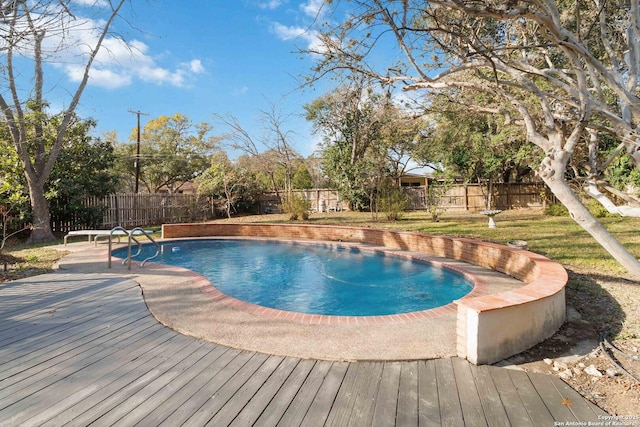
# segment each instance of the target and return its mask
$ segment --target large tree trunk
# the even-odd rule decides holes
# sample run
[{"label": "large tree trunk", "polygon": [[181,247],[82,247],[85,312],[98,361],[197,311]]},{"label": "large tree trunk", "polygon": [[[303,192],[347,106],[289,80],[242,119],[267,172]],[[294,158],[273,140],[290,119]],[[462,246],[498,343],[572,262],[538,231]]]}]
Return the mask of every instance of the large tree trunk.
[{"label": "large tree trunk", "polygon": [[33,221],[33,228],[30,235],[29,240],[30,243],[43,243],[55,241],[55,238],[52,232],[50,222],[50,214],[49,203],[45,196],[43,187],[36,184],[35,185],[28,180],[30,198],[32,209]]},{"label": "large tree trunk", "polygon": [[[555,173],[547,175],[541,174],[543,180],[557,198],[567,209],[571,217],[586,231],[615,259],[633,276],[640,278],[640,262],[612,235],[603,227],[583,204],[563,177],[565,168],[558,165],[553,165]],[[550,163],[560,162],[561,160],[552,161]]]}]

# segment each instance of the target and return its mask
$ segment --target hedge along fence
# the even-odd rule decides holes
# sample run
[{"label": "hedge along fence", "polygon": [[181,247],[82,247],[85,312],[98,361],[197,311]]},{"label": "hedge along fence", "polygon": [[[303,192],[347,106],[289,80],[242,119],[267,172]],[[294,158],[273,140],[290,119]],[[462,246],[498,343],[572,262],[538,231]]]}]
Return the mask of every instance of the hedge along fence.
[{"label": "hedge along fence", "polygon": [[561,265],[541,255],[519,249],[468,239],[429,235],[416,232],[405,232],[357,227],[316,225],[229,223],[211,223],[207,224],[163,224],[163,238],[173,238],[227,236],[269,238],[304,239],[361,243],[459,260],[502,272],[523,281],[523,287],[512,290],[488,295],[464,297],[457,301],[457,318],[456,327],[458,355],[475,364],[486,364],[493,363],[521,352],[553,335],[565,321],[566,314],[565,299],[565,288],[568,278],[566,271]]}]

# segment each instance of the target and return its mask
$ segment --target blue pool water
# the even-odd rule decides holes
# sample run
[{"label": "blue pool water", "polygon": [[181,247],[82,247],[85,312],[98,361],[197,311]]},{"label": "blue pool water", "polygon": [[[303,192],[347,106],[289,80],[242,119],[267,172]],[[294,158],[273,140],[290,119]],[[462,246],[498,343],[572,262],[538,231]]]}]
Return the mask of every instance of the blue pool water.
[{"label": "blue pool water", "polygon": [[[300,244],[272,241],[244,240],[216,240],[175,241],[163,244],[160,257],[152,262],[184,267],[202,274],[221,291],[230,296],[259,305],[282,310],[313,314],[355,316],[388,315],[424,310],[448,304],[470,292],[472,285],[463,275],[425,262],[413,261],[393,256],[318,244]],[[155,247],[145,245],[143,253],[135,259],[141,260],[155,252]],[[127,250],[114,251],[115,256],[125,259]]]}]

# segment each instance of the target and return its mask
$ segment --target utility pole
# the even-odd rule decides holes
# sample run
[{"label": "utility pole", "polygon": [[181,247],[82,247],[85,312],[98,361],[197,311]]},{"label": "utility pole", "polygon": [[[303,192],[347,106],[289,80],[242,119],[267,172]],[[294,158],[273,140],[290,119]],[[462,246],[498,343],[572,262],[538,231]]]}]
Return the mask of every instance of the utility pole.
[{"label": "utility pole", "polygon": [[148,115],[147,113],[143,113],[140,111],[127,110],[131,113],[137,115],[137,138],[136,151],[135,164],[134,162],[135,168],[135,193],[138,194],[139,185],[140,163],[140,115]]}]

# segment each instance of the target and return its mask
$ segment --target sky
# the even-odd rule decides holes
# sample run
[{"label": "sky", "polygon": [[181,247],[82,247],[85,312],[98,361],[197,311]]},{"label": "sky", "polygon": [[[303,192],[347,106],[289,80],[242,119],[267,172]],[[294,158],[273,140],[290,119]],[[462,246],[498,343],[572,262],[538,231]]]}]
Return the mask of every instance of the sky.
[{"label": "sky", "polygon": [[[304,105],[333,88],[331,81],[323,82],[313,89],[299,89],[301,76],[310,72],[314,60],[297,52],[317,42],[309,27],[322,12],[320,0],[134,0],[120,14],[129,22],[118,20],[114,28],[126,42],[110,37],[105,40],[106,46],[92,70],[91,77],[77,111],[82,118],[93,117],[97,122],[96,137],[107,131],[116,131],[120,142],[127,142],[136,126],[136,115],[129,111],[139,111],[142,128],[148,120],[164,115],[185,114],[195,123],[206,122],[215,126],[212,134],[223,134],[224,129],[216,124],[213,113],[234,115],[256,140],[261,135],[260,112],[275,106],[283,115],[290,116],[284,127],[292,132],[292,146],[305,157],[313,152],[318,138],[312,135],[310,124],[302,117]],[[61,89],[74,87],[81,75],[80,67],[67,55],[44,72],[49,85],[49,91],[45,96],[54,109],[69,103],[69,94]],[[77,3],[101,2],[106,0],[73,0]]]}]

